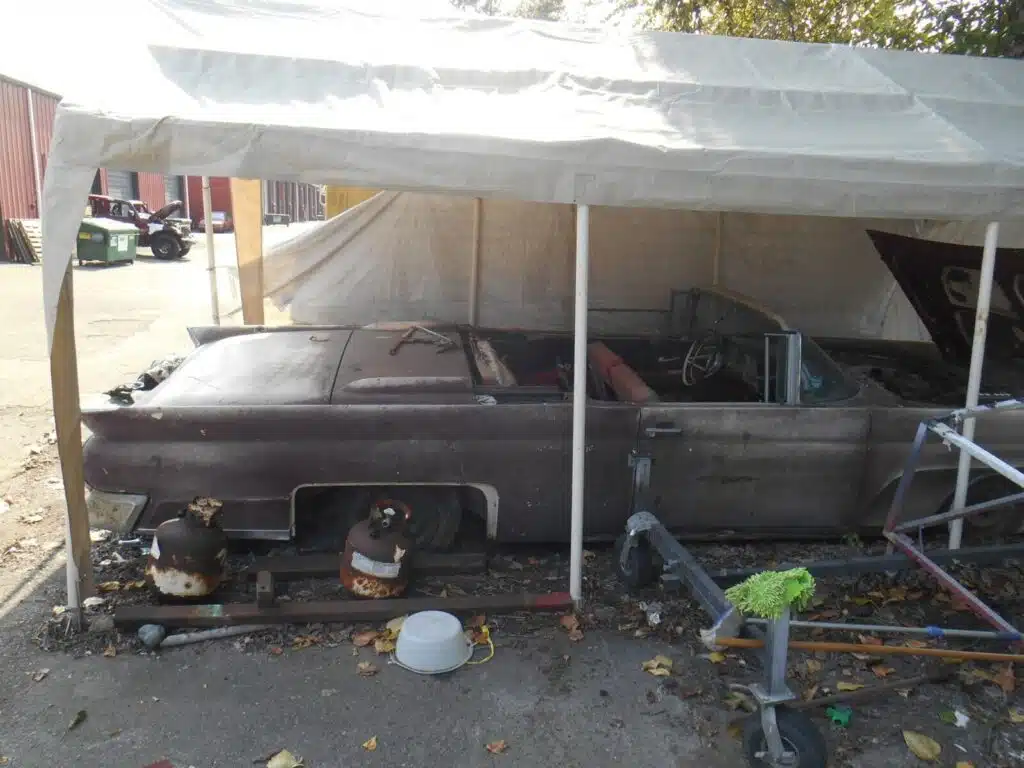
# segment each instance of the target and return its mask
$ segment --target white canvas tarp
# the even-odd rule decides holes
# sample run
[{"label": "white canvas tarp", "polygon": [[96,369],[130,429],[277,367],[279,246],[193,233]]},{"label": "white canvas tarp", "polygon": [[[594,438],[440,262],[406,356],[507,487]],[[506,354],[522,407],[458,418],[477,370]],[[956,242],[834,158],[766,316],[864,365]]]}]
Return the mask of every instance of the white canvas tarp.
[{"label": "white canvas tarp", "polygon": [[453,18],[403,19],[325,1],[148,0],[137,3],[163,23],[142,25],[116,47],[117,66],[141,87],[112,88],[106,79],[81,77],[66,93],[57,115],[43,196],[45,313],[51,338],[61,281],[71,253],[82,203],[96,167],[170,173],[327,182],[401,190],[442,191],[540,202],[853,217],[1024,218],[1024,64],[1015,61],[922,55],[831,46],[585,28],[513,20]]},{"label": "white canvas tarp", "polygon": [[[870,241],[865,229],[872,228],[938,240],[981,245],[983,228],[958,223],[894,221],[594,207],[591,212],[590,326],[596,331],[657,332],[665,328],[666,316],[651,312],[602,312],[606,309],[668,310],[671,290],[714,285],[749,296],[785,317],[790,324],[812,335],[915,340],[928,340],[927,331]],[[296,322],[310,324],[350,324],[417,319],[465,323],[469,315],[469,287],[473,249],[474,203],[468,198],[431,194],[383,192],[317,227],[268,250],[264,262],[266,294]],[[561,330],[571,330],[575,216],[571,206],[491,199],[481,202],[479,325]],[[1024,245],[1019,227],[1005,229],[1005,245]]]}]

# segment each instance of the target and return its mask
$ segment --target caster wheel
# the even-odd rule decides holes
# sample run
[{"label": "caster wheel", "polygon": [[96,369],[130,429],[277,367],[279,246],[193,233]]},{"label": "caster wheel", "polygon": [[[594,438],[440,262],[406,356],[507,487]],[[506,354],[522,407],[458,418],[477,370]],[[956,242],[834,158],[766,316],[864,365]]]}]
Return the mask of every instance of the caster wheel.
[{"label": "caster wheel", "polygon": [[621,555],[627,539],[627,534],[622,534],[616,542],[614,549],[617,569],[620,576],[628,587],[632,589],[638,589],[648,586],[654,582],[657,576],[653,555],[649,544],[646,539],[642,537],[638,540],[637,545],[631,549],[625,565],[623,565]]},{"label": "caster wheel", "polygon": [[759,714],[752,715],[744,724],[743,735],[743,745],[748,764],[754,768],[826,768],[828,755],[825,741],[819,730],[810,718],[802,712],[780,706],[775,709],[780,735],[785,749],[794,755],[789,761],[780,765],[774,764],[767,758],[767,745]]}]

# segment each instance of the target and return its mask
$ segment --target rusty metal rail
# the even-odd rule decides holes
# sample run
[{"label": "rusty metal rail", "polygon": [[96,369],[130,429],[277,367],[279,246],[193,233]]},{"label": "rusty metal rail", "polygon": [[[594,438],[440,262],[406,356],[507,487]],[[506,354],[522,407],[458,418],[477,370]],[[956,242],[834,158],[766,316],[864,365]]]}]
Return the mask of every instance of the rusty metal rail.
[{"label": "rusty metal rail", "polygon": [[265,595],[263,604],[243,603],[188,605],[141,605],[118,608],[114,615],[115,627],[130,630],[145,624],[158,624],[168,627],[207,628],[251,624],[381,622],[410,613],[427,610],[440,610],[457,614],[495,614],[521,611],[554,612],[570,609],[574,604],[567,592],[539,594],[511,594],[444,597],[421,597],[381,600],[342,600],[311,602],[268,602]]}]

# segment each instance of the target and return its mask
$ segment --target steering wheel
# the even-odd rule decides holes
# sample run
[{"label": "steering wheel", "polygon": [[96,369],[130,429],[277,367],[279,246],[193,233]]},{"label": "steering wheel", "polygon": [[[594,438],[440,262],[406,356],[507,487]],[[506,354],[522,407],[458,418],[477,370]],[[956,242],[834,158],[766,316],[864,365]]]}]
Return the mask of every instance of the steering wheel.
[{"label": "steering wheel", "polygon": [[692,343],[683,361],[681,374],[683,386],[692,387],[699,381],[709,378],[719,372],[723,366],[723,356],[717,334],[708,334]]}]

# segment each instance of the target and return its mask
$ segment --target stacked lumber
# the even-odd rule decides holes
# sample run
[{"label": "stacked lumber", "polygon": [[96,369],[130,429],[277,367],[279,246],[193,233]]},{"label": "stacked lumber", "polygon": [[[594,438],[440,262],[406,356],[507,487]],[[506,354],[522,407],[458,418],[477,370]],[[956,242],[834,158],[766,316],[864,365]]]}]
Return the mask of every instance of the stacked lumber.
[{"label": "stacked lumber", "polygon": [[7,260],[17,263],[32,264],[40,262],[42,257],[41,230],[41,224],[39,219],[7,219],[6,223],[7,245]]}]

